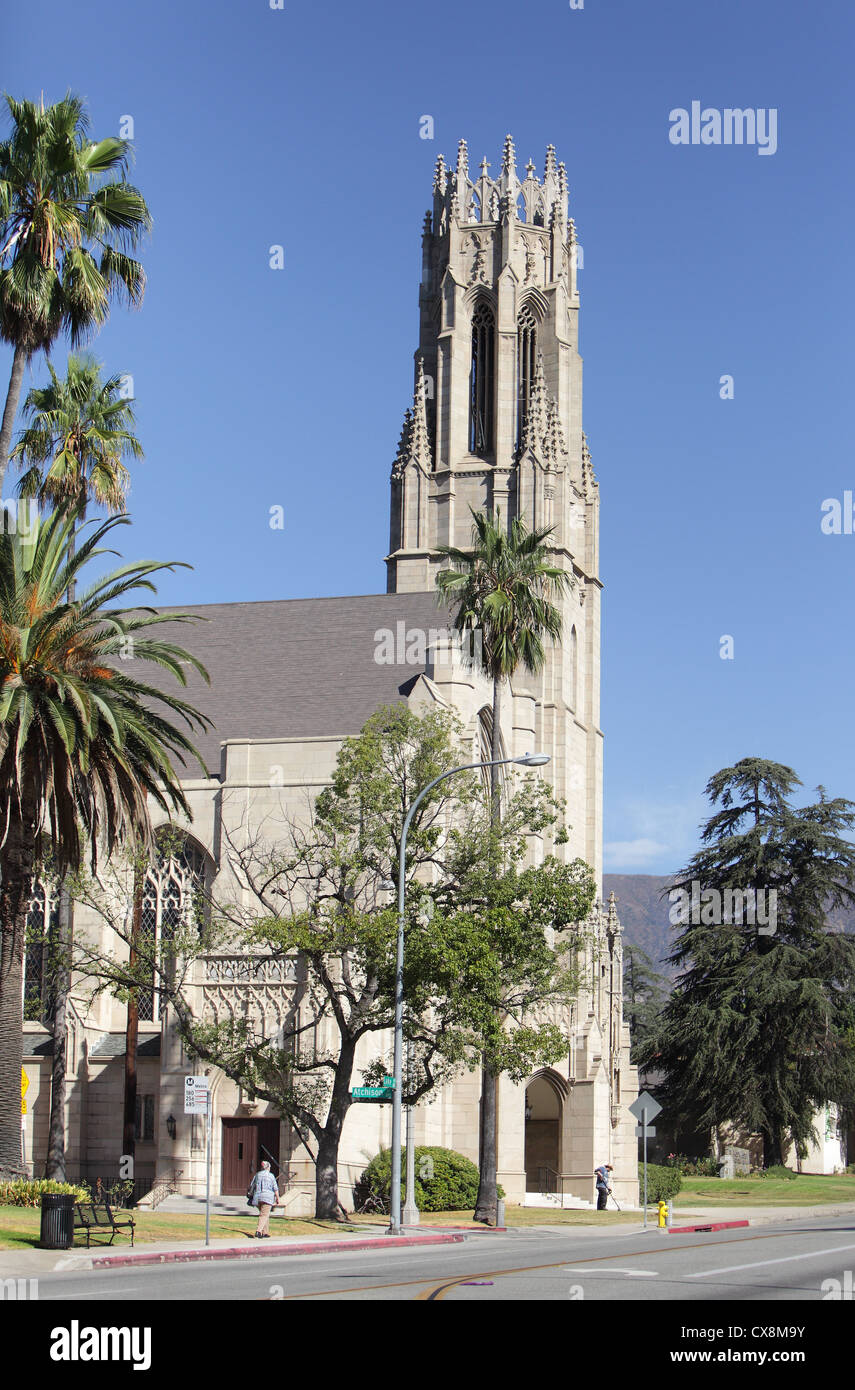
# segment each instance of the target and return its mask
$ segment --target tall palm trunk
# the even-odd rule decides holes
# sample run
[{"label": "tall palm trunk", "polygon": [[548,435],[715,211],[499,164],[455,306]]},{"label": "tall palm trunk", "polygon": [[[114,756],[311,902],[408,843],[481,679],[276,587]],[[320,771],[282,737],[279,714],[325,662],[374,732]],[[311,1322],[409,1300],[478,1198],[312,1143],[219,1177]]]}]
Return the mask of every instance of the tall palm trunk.
[{"label": "tall palm trunk", "polygon": [[60,886],[56,929],[50,932],[49,951],[49,968],[51,1027],[53,1044],[51,1093],[48,1146],[44,1177],[61,1182],[66,1182],[66,1159],[65,1136],[67,1008],[70,979],[70,966],[72,935],[72,904],[64,876]]},{"label": "tall palm trunk", "polygon": [[[64,875],[60,883],[56,931],[51,933],[50,951],[51,1021],[53,1055],[48,1147],[44,1177],[62,1182],[66,1181],[65,1117],[66,1095],[67,1007],[69,991],[73,925],[73,905]],[[76,528],[70,534],[68,549],[69,559],[73,558],[76,547]],[[73,579],[67,591],[68,603],[74,602],[76,587]],[[81,521],[85,519],[85,505],[81,514]]]},{"label": "tall palm trunk", "polygon": [[26,1176],[22,1158],[21,1125],[21,1085],[23,1042],[23,969],[26,925],[32,882],[35,851],[35,817],[30,807],[25,807],[23,815],[10,823],[2,857],[2,881],[0,885],[0,1181]]},{"label": "tall palm trunk", "polygon": [[[138,988],[135,984],[129,991],[126,1024],[123,1137],[122,1154],[133,1161],[135,1154],[137,1084],[138,1015]],[[134,878],[129,970],[133,979],[138,961],[138,945],[140,939],[145,871],[139,861],[134,868]],[[132,1168],[130,1176],[135,1176]]]},{"label": "tall palm trunk", "polygon": [[[497,1078],[485,1053],[482,1057],[482,1077],[479,1134],[479,1185],[474,1216],[474,1221],[494,1226],[497,1222]],[[501,676],[494,676],[491,742],[491,760],[495,763],[501,756]],[[501,783],[499,766],[490,768],[491,826],[497,828],[501,815]]]},{"label": "tall palm trunk", "polygon": [[20,343],[15,346],[11,373],[0,430],[0,497],[3,488],[13,436],[14,424],[18,409],[23,382],[25,368],[29,354]]}]

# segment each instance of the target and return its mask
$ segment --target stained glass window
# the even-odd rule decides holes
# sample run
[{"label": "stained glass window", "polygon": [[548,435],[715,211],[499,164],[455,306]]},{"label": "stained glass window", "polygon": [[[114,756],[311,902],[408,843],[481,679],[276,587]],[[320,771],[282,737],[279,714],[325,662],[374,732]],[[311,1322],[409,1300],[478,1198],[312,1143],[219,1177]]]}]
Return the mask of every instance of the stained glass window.
[{"label": "stained glass window", "polygon": [[[161,953],[176,929],[198,919],[203,909],[202,892],[205,886],[206,861],[203,852],[189,840],[177,842],[171,839],[161,841],[155,863],[147,872],[144,884],[140,938],[140,957],[152,959],[156,952]],[[155,987],[153,962],[145,971],[151,982],[140,988],[138,995],[138,1016],[141,1021],[155,1021],[160,1017],[158,992]]]},{"label": "stained glass window", "polygon": [[488,304],[481,300],[475,309],[472,322],[472,350],[470,384],[470,431],[469,448],[471,453],[484,457],[492,451],[495,381],[495,322],[493,313]]},{"label": "stained glass window", "polygon": [[23,995],[23,1017],[25,1021],[41,1022],[45,1020],[48,990],[47,967],[50,934],[56,931],[58,920],[58,891],[53,883],[37,880],[33,885],[26,926]]},{"label": "stained glass window", "polygon": [[517,444],[521,445],[528,413],[535,370],[537,345],[536,322],[533,314],[529,306],[524,306],[519,315],[518,322],[517,349],[518,404],[517,415]]}]

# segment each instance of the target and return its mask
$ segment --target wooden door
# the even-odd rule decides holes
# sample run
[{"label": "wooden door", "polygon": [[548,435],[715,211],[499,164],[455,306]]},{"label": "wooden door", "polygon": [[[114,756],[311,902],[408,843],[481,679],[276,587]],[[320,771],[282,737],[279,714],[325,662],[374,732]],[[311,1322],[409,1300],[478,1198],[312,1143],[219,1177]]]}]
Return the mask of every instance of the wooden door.
[{"label": "wooden door", "polygon": [[271,1162],[273,1172],[278,1177],[280,1123],[277,1118],[256,1120],[240,1118],[223,1118],[222,1151],[222,1176],[221,1191],[223,1195],[244,1195],[263,1158]]}]

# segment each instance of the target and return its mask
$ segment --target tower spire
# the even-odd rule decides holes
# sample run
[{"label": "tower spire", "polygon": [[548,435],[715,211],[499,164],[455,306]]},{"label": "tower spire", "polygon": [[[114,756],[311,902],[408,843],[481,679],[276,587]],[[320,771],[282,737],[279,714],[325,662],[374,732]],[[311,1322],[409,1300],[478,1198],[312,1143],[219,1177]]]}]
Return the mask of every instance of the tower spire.
[{"label": "tower spire", "polygon": [[436,194],[444,195],[447,185],[447,170],[443,154],[441,152],[437,158],[435,166],[433,185],[433,192]]},{"label": "tower spire", "polygon": [[549,417],[549,402],[545,380],[542,352],[538,352],[525,421],[522,441],[524,449],[529,449],[539,457],[543,457]]},{"label": "tower spire", "polygon": [[516,158],[514,144],[512,136],[509,133],[505,138],[503,149],[502,170],[503,174],[516,177]]},{"label": "tower spire", "polygon": [[416,383],[414,393],[414,403],[412,413],[413,421],[411,437],[411,454],[413,461],[428,469],[430,468],[430,448],[427,421],[426,401],[427,391],[423,357],[419,355],[417,363]]}]

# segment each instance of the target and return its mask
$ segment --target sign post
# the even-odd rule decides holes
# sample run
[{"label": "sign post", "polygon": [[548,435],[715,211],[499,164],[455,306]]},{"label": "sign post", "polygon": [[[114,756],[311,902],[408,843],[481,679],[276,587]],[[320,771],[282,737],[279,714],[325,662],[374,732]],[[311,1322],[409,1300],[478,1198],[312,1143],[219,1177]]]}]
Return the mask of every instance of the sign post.
[{"label": "sign post", "polygon": [[656,1131],[650,1123],[660,1112],[662,1107],[649,1092],[644,1091],[628,1109],[640,1123],[636,1128],[636,1135],[643,1138],[643,1228],[647,1229],[648,1172],[647,1149],[648,1136],[655,1136]]},{"label": "sign post", "polygon": [[22,1163],[25,1173],[27,1169],[26,1134],[26,1126],[27,1104],[25,1097],[29,1086],[29,1079],[23,1067],[21,1073],[21,1141]]},{"label": "sign post", "polygon": [[204,1076],[189,1075],[185,1077],[184,1102],[184,1114],[205,1114],[206,1118],[206,1224],[205,1245],[210,1246],[210,1195],[212,1115],[211,1099],[208,1078]]},{"label": "sign post", "polygon": [[394,1078],[384,1078],[384,1086],[361,1087],[353,1088],[351,1092],[352,1102],[366,1102],[387,1103],[393,1100],[394,1094]]}]

